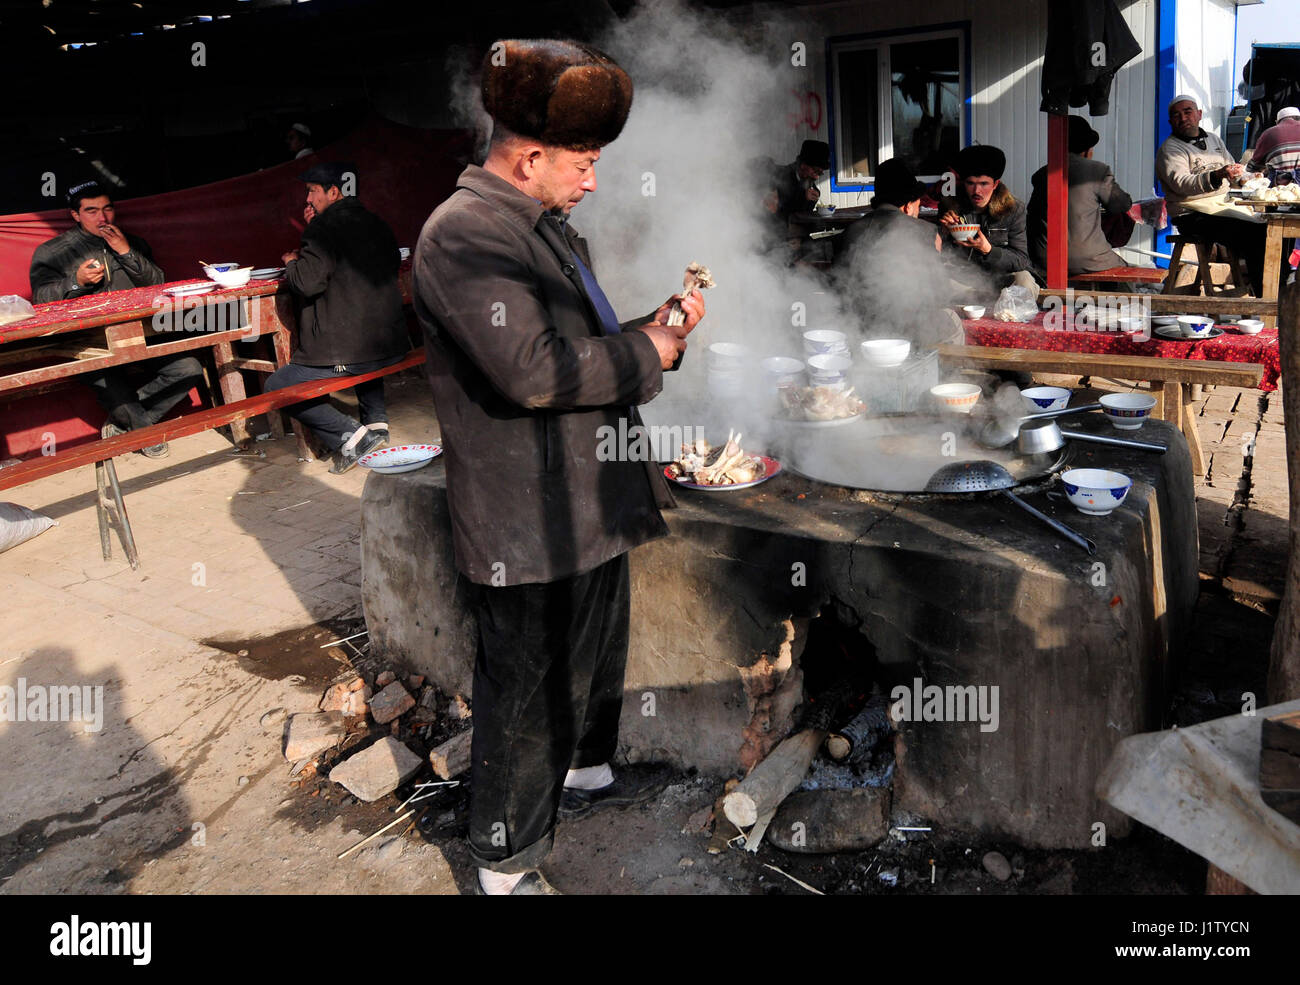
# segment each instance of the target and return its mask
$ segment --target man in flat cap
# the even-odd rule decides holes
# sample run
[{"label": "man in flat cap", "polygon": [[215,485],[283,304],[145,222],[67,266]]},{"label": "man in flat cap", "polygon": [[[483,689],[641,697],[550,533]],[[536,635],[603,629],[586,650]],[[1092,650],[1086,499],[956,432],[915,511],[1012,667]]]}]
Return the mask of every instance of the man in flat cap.
[{"label": "man in flat cap", "polygon": [[[1094,148],[1101,137],[1081,116],[1071,115],[1069,119],[1068,151],[1068,275],[1091,273],[1125,265],[1119,255],[1113,250],[1102,225],[1103,217],[1124,217],[1132,204],[1132,198],[1116,181],[1109,165],[1094,159]],[[1031,178],[1032,192],[1028,208],[1028,235],[1031,258],[1040,270],[1045,270],[1047,263],[1047,167],[1042,167]]]},{"label": "man in flat cap", "polygon": [[668,302],[651,315],[621,323],[597,282],[585,243],[567,222],[568,213],[596,187],[595,166],[601,147],[617,137],[631,108],[632,81],[613,59],[574,41],[498,41],[483,62],[482,97],[495,125],[487,160],[462,172],[454,194],[431,215],[414,253],[415,309],[425,331],[428,371],[444,441],[448,505],[456,560],[479,631],[473,684],[472,794],[469,839],[481,891],[491,895],[553,893],[537,869],[551,848],[556,818],[643,800],[665,785],[666,773],[625,767],[613,772],[629,633],[628,551],[668,532],[659,510],[673,501],[655,463],[598,453],[599,435],[640,425],[636,407],[657,395],[704,309],[698,291],[684,299],[685,325],[667,327]]},{"label": "man in flat cap", "polygon": [[[308,221],[298,250],[283,254],[286,283],[300,300],[298,315],[298,344],[289,363],[267,378],[268,391],[312,380],[365,374],[401,361],[410,347],[398,278],[399,250],[394,234],[383,219],[363,207],[355,193],[357,178],[355,168],[343,161],[316,165],[299,176],[307,187],[305,217]],[[328,395],[289,406],[293,418],[310,428],[333,454],[332,474],[348,472],[361,457],[385,443],[389,435],[382,377],[356,386],[360,422],[334,408]]]},{"label": "man in flat cap", "polygon": [[[115,204],[108,189],[92,180],[74,185],[66,196],[74,226],[38,247],[33,256],[29,273],[33,303],[40,303],[84,297],[89,295],[164,284],[165,276],[145,240],[118,227]],[[87,376],[87,380],[108,416],[100,431],[105,439],[158,423],[203,380],[202,364],[192,355],[176,354],[110,368]],[[170,453],[167,442],[141,448],[142,456],[161,459]]]},{"label": "man in flat cap", "polygon": [[1262,296],[1263,269],[1266,228],[1261,219],[1243,208],[1225,207],[1222,202],[1223,194],[1230,186],[1239,182],[1245,169],[1232,156],[1220,138],[1200,127],[1203,114],[1194,96],[1178,94],[1168,106],[1171,134],[1157,151],[1156,176],[1163,188],[1168,214],[1181,233],[1209,243],[1218,243],[1231,248],[1246,262],[1255,296]]},{"label": "man in flat cap", "polygon": [[1001,180],[1006,164],[1005,154],[998,148],[990,145],[971,145],[959,152],[955,164],[958,183],[955,197],[941,199],[939,224],[947,231],[960,224],[972,224],[980,226],[973,238],[961,243],[950,237],[943,242],[944,252],[950,251],[991,276],[996,287],[1001,288],[1015,282],[1036,290],[1036,285],[1029,271],[1032,265],[1028,252],[1025,205],[1014,197]]}]

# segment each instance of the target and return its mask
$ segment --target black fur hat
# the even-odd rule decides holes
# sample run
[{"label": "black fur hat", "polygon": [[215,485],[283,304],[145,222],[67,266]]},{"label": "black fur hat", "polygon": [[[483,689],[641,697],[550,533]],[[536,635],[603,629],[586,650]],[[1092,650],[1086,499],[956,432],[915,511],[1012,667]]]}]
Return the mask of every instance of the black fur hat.
[{"label": "black fur hat", "polygon": [[999,180],[1005,172],[1006,162],[1005,152],[991,145],[971,145],[961,150],[957,155],[955,171],[963,178],[980,175]]},{"label": "black fur hat", "polygon": [[592,150],[615,140],[624,126],[632,103],[633,89],[631,78],[609,56],[585,44],[560,40],[507,40],[494,43],[485,57],[482,72],[482,94],[484,109],[502,126],[522,136],[550,146],[573,150]]}]

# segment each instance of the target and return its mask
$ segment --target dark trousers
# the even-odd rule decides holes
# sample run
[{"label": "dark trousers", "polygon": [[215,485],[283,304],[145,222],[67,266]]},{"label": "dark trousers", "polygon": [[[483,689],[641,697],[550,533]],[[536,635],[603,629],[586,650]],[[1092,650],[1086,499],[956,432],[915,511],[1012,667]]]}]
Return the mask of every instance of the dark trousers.
[{"label": "dark trousers", "polygon": [[627,555],[622,555],[587,573],[549,583],[497,587],[468,585],[470,603],[478,618],[479,642],[473,684],[470,849],[477,865],[501,872],[521,872],[538,866],[550,851],[566,771],[609,762],[615,754],[628,646],[630,593]]},{"label": "dark trousers", "polygon": [[[355,390],[359,407],[360,423],[331,405],[328,395],[295,404],[287,408],[291,416],[313,430],[331,451],[339,451],[349,434],[363,424],[387,422],[383,378],[356,385]],[[392,365],[406,356],[402,353],[385,359],[335,366],[307,366],[290,363],[280,368],[267,379],[265,387],[266,392],[313,380],[330,379],[342,375],[359,375]]]},{"label": "dark trousers", "polygon": [[134,430],[156,424],[202,379],[203,372],[201,363],[193,356],[170,356],[146,361],[140,365],[153,375],[144,385],[137,387],[131,382],[130,372],[123,367],[115,367],[90,376],[88,381],[112,423],[125,430]]},{"label": "dark trousers", "polygon": [[[1267,228],[1263,223],[1255,223],[1222,216],[1213,216],[1189,211],[1173,219],[1181,233],[1209,242],[1218,243],[1232,249],[1245,261],[1251,281],[1251,287],[1256,297],[1263,297],[1263,275]],[[1238,272],[1233,271],[1234,281]]]}]

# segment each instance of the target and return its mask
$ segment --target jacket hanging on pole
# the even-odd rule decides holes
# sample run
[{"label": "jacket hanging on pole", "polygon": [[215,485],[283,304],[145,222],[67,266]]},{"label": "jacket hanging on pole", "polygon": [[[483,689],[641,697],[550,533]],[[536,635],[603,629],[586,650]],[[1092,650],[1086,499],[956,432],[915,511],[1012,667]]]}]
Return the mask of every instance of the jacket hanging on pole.
[{"label": "jacket hanging on pole", "polygon": [[1113,0],[1048,0],[1048,31],[1042,74],[1040,111],[1065,116],[1070,108],[1088,105],[1091,116],[1108,114],[1111,83],[1119,68],[1142,51]]}]

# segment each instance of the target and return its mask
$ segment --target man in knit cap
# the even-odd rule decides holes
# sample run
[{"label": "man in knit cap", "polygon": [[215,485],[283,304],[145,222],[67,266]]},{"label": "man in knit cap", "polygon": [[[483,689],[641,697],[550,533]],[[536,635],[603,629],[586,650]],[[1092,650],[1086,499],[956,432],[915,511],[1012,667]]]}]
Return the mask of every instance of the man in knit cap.
[{"label": "man in knit cap", "polygon": [[556,819],[647,799],[666,784],[666,770],[610,767],[617,741],[629,631],[628,550],[667,533],[659,508],[673,503],[659,467],[632,454],[599,454],[601,433],[626,433],[641,423],[635,407],[660,393],[664,371],[676,366],[705,307],[698,291],[684,299],[685,325],[667,326],[671,299],[651,315],[621,323],[598,283],[586,244],[567,221],[571,210],[596,188],[595,166],[601,147],[618,137],[630,110],[633,84],[624,70],[600,50],[565,40],[495,42],[482,64],[482,97],[495,126],[485,164],[465,168],[451,197],[434,212],[421,233],[414,258],[415,308],[425,333],[428,371],[446,450],[447,495],[456,561],[479,632],[473,686],[472,794],[469,839],[481,892],[494,895],[554,893],[537,869],[551,848]]}]

